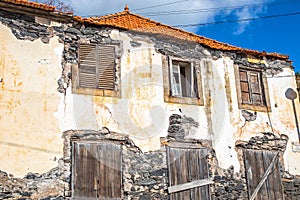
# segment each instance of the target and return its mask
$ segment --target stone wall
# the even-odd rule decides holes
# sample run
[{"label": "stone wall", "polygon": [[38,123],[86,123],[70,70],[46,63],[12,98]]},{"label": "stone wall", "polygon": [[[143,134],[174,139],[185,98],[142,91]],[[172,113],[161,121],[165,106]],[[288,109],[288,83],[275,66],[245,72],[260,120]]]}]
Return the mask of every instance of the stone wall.
[{"label": "stone wall", "polygon": [[[125,135],[110,132],[106,130],[95,131],[91,130],[65,131],[63,135],[64,141],[64,146],[63,159],[58,161],[58,166],[47,173],[41,174],[28,173],[24,178],[16,178],[4,172],[0,172],[0,198],[7,199],[65,199],[71,197],[71,141],[78,140],[95,140],[114,141],[122,144],[123,164],[123,194],[125,199],[170,199],[167,191],[168,183],[168,175],[166,157],[166,148],[162,145],[160,150],[147,152],[143,152]],[[52,27],[40,24],[35,22],[35,18],[24,15],[14,14],[8,12],[0,11],[0,22],[11,28],[16,38],[24,40],[32,40],[41,39],[44,43],[48,43],[50,38],[54,36],[58,36],[64,45],[64,53],[61,79],[58,80],[58,92],[65,93],[66,88],[70,86],[71,72],[70,64],[78,63],[77,55],[78,41],[84,41],[120,45],[122,45],[120,41],[114,41],[108,36],[112,29],[105,27],[100,28],[92,27],[87,27],[81,24],[68,25],[64,24]],[[214,153],[213,148],[207,156],[210,172],[209,172],[215,183],[210,186],[210,190],[212,199],[246,199],[248,198],[245,174],[243,170],[235,173],[233,168],[225,169],[218,168],[218,162]],[[216,59],[224,55],[228,56],[234,59],[236,64],[249,65],[246,57],[235,53],[215,51],[202,46],[198,44],[188,44],[178,40],[174,44],[174,41],[150,36],[146,36],[155,42],[157,51],[169,55],[199,59],[204,57],[211,56]],[[281,165],[283,166],[282,154],[285,150],[287,139],[284,135],[279,137],[271,133],[265,133],[261,136],[252,137],[249,141],[237,141],[236,146],[242,166],[243,164],[241,149],[256,149],[276,151],[281,151]],[[199,126],[198,122],[187,116],[173,115],[170,117],[169,138],[174,138],[178,140],[185,140],[190,137],[192,137],[193,129]],[[297,199],[300,195],[299,177],[289,176],[282,170],[283,183],[284,193],[287,199]],[[280,70],[279,66],[288,66],[284,63],[280,62],[271,62],[273,67],[270,73],[276,73]],[[131,42],[132,47],[140,45],[135,42]],[[120,59],[121,52],[119,50],[117,59]]]},{"label": "stone wall", "polygon": [[32,173],[28,173],[24,178],[15,178],[10,173],[9,176],[6,172],[0,171],[0,199],[17,199],[22,200],[29,199],[54,200],[64,199],[64,189],[65,181],[66,177],[64,177],[62,165],[61,165],[53,169],[47,173],[43,174]]},{"label": "stone wall", "polygon": [[300,176],[294,176],[287,174],[286,173],[282,180],[282,182],[284,190],[285,199],[288,200],[296,200],[300,199]]},{"label": "stone wall", "polygon": [[109,132],[105,129],[101,131],[84,130],[72,131],[67,131],[63,134],[65,139],[64,160],[65,166],[64,164],[65,174],[69,174],[69,178],[65,180],[69,183],[66,187],[65,197],[71,197],[71,164],[71,142],[79,140],[84,141],[112,141],[120,143],[122,146],[122,157],[123,163],[122,170],[123,184],[122,186],[124,199],[168,199],[167,187],[168,185],[167,173],[166,152],[165,147],[162,146],[161,150],[143,153],[126,135]]}]

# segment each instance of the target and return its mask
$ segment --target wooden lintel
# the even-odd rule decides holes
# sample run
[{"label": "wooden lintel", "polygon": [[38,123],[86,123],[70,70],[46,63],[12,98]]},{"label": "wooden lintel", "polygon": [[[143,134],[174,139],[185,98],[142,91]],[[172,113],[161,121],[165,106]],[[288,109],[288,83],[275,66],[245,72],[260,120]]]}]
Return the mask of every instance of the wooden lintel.
[{"label": "wooden lintel", "polygon": [[197,187],[204,186],[209,184],[213,184],[215,182],[210,178],[206,179],[203,179],[190,182],[181,184],[168,187],[169,194],[170,193],[172,193],[181,191],[186,190]]}]

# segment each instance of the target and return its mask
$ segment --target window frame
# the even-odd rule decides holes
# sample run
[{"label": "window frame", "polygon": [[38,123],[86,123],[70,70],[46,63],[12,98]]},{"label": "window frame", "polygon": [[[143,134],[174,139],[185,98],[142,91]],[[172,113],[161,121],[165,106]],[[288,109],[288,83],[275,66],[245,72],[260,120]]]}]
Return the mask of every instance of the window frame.
[{"label": "window frame", "polygon": [[[200,62],[197,60],[188,59],[184,59],[176,57],[168,56],[162,56],[162,62],[164,86],[164,102],[175,103],[194,105],[204,105],[203,96],[202,84],[202,80],[200,66]],[[197,93],[198,93],[196,97],[190,97],[174,96],[172,95],[171,82],[171,74],[172,62],[175,61],[188,63],[190,63],[190,65],[193,69],[193,73],[197,73],[192,77],[196,77]]]},{"label": "window frame", "polygon": [[[116,53],[117,49],[117,45],[106,44],[98,43],[79,43],[78,46],[77,57],[78,55],[78,60],[77,64],[73,64],[71,68],[72,72],[72,92],[75,94],[81,94],[98,96],[113,97],[121,97],[121,93],[120,86],[121,80],[119,80],[120,74],[120,63],[118,63],[116,57],[117,57]],[[107,46],[114,47],[114,74],[115,78],[114,83],[114,89],[109,89],[93,88],[81,87],[79,83],[80,57],[80,45],[91,45],[95,46],[96,50],[97,51],[99,51],[101,45],[102,46]],[[96,65],[99,64],[98,60]]]},{"label": "window frame", "polygon": [[[239,109],[243,109],[256,111],[265,112],[270,112],[271,110],[269,94],[268,83],[266,75],[263,72],[263,70],[257,67],[250,67],[234,65],[235,77],[236,81],[236,85],[237,97]],[[240,71],[245,71],[248,73],[247,74],[252,72],[261,74],[260,75],[259,81],[260,87],[260,91],[262,96],[262,100],[264,103],[264,105],[259,105],[252,102],[246,103],[242,101],[242,93],[241,82]],[[249,77],[248,79],[248,85],[249,83]],[[250,97],[251,99],[251,95],[250,93]]]}]

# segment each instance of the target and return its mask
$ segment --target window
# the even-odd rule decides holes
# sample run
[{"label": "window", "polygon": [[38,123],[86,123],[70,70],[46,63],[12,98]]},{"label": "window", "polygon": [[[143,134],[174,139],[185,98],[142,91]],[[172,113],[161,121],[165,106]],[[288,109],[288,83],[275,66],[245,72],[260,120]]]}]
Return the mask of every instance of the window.
[{"label": "window", "polygon": [[240,77],[241,95],[242,99],[242,103],[250,104],[255,105],[265,105],[265,98],[264,96],[262,82],[261,77],[261,73],[257,71],[248,71],[240,69],[239,73]]},{"label": "window", "polygon": [[197,96],[197,83],[194,69],[192,63],[177,61],[172,61],[171,64],[170,75],[171,81],[171,92],[172,96],[183,97],[191,97],[196,98]]},{"label": "window", "polygon": [[122,154],[121,145],[112,143],[104,142],[100,142],[76,141],[72,143],[72,195],[73,199],[120,199],[122,195]]},{"label": "window", "polygon": [[80,44],[78,50],[78,65],[76,69],[71,73],[76,76],[72,79],[76,81],[75,82],[73,91],[76,93],[87,94],[99,95],[104,96],[116,96],[116,77],[115,46],[111,45],[93,44]]},{"label": "window", "polygon": [[271,111],[270,105],[269,102],[268,89],[267,78],[262,76],[263,75],[261,70],[260,69],[252,68],[247,68],[239,67],[235,66],[236,70],[237,91],[238,97],[239,107],[243,109],[246,109],[258,111]]},{"label": "window", "polygon": [[177,103],[189,104],[198,105],[203,105],[202,92],[201,78],[200,71],[200,63],[196,61],[191,61],[174,58],[163,56],[164,88],[164,98],[166,102]]}]

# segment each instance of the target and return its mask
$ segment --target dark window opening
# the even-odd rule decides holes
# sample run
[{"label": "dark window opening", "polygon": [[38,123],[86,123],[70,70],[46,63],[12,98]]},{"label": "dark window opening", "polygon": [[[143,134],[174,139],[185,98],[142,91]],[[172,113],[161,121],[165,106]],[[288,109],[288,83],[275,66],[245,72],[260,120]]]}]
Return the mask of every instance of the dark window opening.
[{"label": "dark window opening", "polygon": [[171,91],[171,95],[177,97],[190,97],[194,98],[198,97],[197,79],[194,67],[193,67],[192,63],[179,61],[171,61],[170,74]]}]

